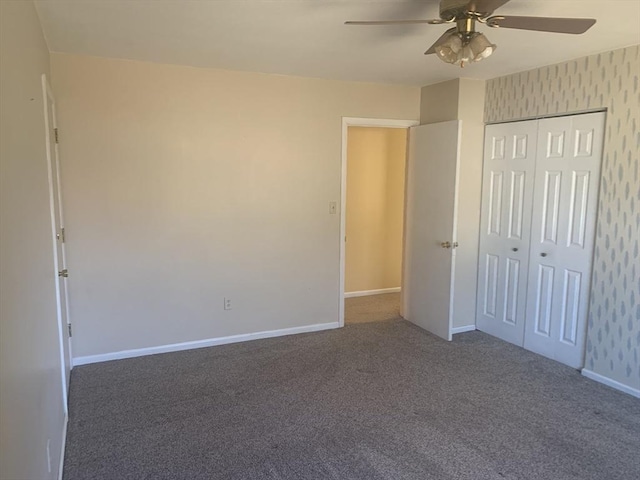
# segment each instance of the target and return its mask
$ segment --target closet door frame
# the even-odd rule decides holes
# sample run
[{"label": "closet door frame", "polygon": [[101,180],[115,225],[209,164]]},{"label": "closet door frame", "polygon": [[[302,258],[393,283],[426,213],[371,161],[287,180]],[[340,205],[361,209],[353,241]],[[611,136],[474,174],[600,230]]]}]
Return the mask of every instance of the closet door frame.
[{"label": "closet door frame", "polygon": [[[604,148],[604,127],[606,123],[606,108],[592,110],[510,120],[505,122],[493,122],[485,125],[485,142],[483,160],[483,192],[481,210],[481,226],[479,248],[478,281],[476,321],[477,328],[495,336],[519,345],[538,353],[576,368],[581,368],[584,364],[584,354],[586,350],[586,338],[589,303],[593,270],[593,258],[595,246],[595,238],[600,200],[601,170]],[[535,135],[536,149],[540,148],[539,135],[539,122],[545,119],[563,117],[585,116],[591,114],[603,114],[603,130],[602,139],[597,147],[599,156],[597,169],[594,173],[596,177],[594,185],[594,196],[588,207],[590,228],[587,227],[585,243],[589,245],[589,256],[588,269],[584,272],[580,298],[580,315],[583,321],[575,333],[575,343],[580,349],[579,361],[568,361],[565,355],[559,355],[531,345],[532,341],[526,341],[524,332],[521,340],[516,336],[515,340],[497,335],[483,326],[480,317],[484,292],[483,287],[483,256],[483,240],[482,236],[486,234],[487,224],[485,198],[485,190],[488,186],[487,175],[487,139],[486,128],[495,125],[506,125],[524,122],[531,122],[536,124]],[[525,296],[525,312],[522,321],[526,333],[531,299],[531,279],[533,278],[531,258],[536,254],[533,250],[533,238],[530,234],[528,241],[527,258],[526,264],[527,274],[524,280]],[[530,233],[533,234],[533,211],[535,204],[533,200],[530,205],[529,218]],[[533,184],[532,189],[533,196],[539,187]],[[534,171],[537,167],[537,154],[534,163]],[[563,294],[567,290],[566,285],[562,285]],[[503,184],[503,194],[508,191]],[[502,279],[504,283],[504,274]]]}]

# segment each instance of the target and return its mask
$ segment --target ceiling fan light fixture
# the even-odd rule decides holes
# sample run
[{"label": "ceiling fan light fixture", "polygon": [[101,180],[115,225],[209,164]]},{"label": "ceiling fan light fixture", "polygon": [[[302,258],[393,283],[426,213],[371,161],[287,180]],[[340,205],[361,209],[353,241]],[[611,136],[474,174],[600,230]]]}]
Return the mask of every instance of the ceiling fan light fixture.
[{"label": "ceiling fan light fixture", "polygon": [[474,32],[470,34],[466,34],[458,32],[452,32],[446,39],[434,48],[437,55],[441,60],[447,63],[463,66],[467,63],[480,61],[490,56],[496,48],[496,45],[491,43],[482,33]]},{"label": "ceiling fan light fixture", "polygon": [[445,40],[445,41],[435,47],[435,53],[441,60],[447,63],[454,64],[459,63],[460,54],[463,48],[463,41],[459,33],[453,31]]},{"label": "ceiling fan light fixture", "polygon": [[440,24],[447,23],[456,23],[453,27],[445,31],[423,54],[427,55],[436,54],[443,61],[450,64],[463,66],[467,63],[480,61],[492,55],[496,48],[483,34],[475,31],[475,24],[480,23],[488,27],[572,34],[583,34],[596,23],[596,19],[582,18],[573,18],[493,15],[496,10],[511,0],[439,0],[439,7],[440,18],[429,20],[383,20],[348,22],[346,24],[374,25]]}]

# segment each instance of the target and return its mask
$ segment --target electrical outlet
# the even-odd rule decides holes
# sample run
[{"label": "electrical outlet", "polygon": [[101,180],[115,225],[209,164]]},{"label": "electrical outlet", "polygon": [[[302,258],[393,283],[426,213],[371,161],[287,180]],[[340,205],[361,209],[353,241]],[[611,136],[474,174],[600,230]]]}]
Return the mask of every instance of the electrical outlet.
[{"label": "electrical outlet", "polygon": [[46,454],[47,452],[47,459],[48,473],[51,473],[52,469],[51,468],[51,455],[50,448],[51,440],[49,439],[47,439]]},{"label": "electrical outlet", "polygon": [[337,212],[337,202],[333,201],[332,201],[330,202],[329,203],[329,214],[336,214]]},{"label": "electrical outlet", "polygon": [[231,310],[232,308],[231,298],[225,297],[224,300],[224,310]]}]

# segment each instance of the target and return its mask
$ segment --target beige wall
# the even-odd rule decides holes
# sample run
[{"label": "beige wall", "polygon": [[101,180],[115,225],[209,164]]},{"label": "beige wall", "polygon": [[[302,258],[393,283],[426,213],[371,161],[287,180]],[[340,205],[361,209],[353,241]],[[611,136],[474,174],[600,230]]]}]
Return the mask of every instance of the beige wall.
[{"label": "beige wall", "polygon": [[404,182],[406,155],[407,129],[397,128],[348,127],[346,225],[345,292],[355,292],[400,287],[402,264],[402,242],[404,199]]},{"label": "beige wall", "polygon": [[[13,480],[57,478],[64,422],[62,398],[60,354],[58,343],[52,237],[49,204],[48,173],[45,152],[45,135],[41,75],[49,72],[49,55],[32,2],[2,1],[0,5],[0,261],[0,423],[0,478]],[[47,440],[50,440],[51,472],[47,471]]]},{"label": "beige wall", "polygon": [[453,120],[457,120],[459,99],[460,79],[454,79],[452,80],[426,86],[421,88],[420,111],[420,124],[427,124],[443,122]]},{"label": "beige wall", "polygon": [[452,120],[461,120],[461,145],[459,170],[457,240],[460,246],[456,249],[455,278],[455,298],[453,310],[453,328],[474,325],[477,284],[477,272],[482,173],[482,160],[484,129],[483,115],[484,111],[485,81],[461,78],[421,88],[421,124],[437,123]]},{"label": "beige wall", "polygon": [[[74,324],[74,355],[82,357],[110,352],[338,321],[339,275],[339,215],[329,215],[329,201],[340,201],[342,116],[417,119],[419,114],[419,88],[390,86],[205,69],[60,54],[51,55],[61,134],[62,178],[68,240],[70,311]],[[232,299],[232,310],[223,311],[223,296]]]},{"label": "beige wall", "polygon": [[607,109],[605,141],[601,178],[588,326],[585,368],[599,375],[640,391],[640,286],[638,282],[640,259],[640,136],[640,85],[638,79],[640,68],[640,46],[636,45],[487,81],[485,118],[486,122],[497,122],[545,115],[578,112],[593,109]]}]

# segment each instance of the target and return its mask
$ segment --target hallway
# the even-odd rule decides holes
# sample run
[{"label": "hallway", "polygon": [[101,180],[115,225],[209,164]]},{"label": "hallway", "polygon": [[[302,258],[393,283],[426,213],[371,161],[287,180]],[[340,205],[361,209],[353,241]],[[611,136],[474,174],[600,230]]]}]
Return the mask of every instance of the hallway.
[{"label": "hallway", "polygon": [[401,318],[399,313],[400,305],[400,293],[389,293],[385,294],[346,298],[345,301],[345,324],[367,323]]}]

